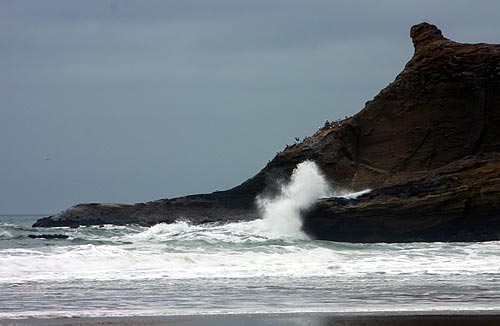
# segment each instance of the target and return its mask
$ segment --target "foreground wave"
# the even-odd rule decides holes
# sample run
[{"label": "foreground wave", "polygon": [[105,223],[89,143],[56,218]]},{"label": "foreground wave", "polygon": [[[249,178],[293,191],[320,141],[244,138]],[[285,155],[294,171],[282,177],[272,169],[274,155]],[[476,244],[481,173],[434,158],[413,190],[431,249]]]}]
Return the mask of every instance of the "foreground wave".
[{"label": "foreground wave", "polygon": [[[205,278],[294,277],[314,277],[369,276],[375,274],[400,275],[462,275],[493,274],[499,272],[498,242],[470,243],[354,244],[302,240],[289,237],[277,237],[267,228],[265,219],[257,221],[216,225],[191,225],[185,221],[172,224],[160,224],[149,228],[108,226],[55,230],[70,236],[67,240],[43,240],[22,238],[21,234],[14,237],[19,243],[32,243],[32,247],[5,248],[0,253],[0,283],[48,280],[89,279],[109,280],[120,279],[147,279],[164,278],[168,279]],[[8,227],[2,226],[5,233],[24,233]]]},{"label": "foreground wave", "polygon": [[76,229],[56,228],[51,232],[69,235],[68,239],[30,239],[27,234],[40,231],[29,227],[34,217],[15,218],[0,223],[0,318],[80,316],[112,316],[316,311],[334,312],[469,310],[500,310],[500,242],[469,243],[349,244],[300,239],[275,233],[266,220],[218,225],[191,225],[186,222],[157,225],[149,228],[116,226],[90,227]]}]

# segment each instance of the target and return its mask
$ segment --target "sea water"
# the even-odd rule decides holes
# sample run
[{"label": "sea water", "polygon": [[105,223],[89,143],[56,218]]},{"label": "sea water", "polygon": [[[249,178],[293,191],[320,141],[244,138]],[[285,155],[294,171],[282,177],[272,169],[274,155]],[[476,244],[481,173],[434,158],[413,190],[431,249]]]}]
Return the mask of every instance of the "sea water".
[{"label": "sea water", "polygon": [[[300,212],[306,210],[319,198],[331,196],[356,196],[361,194],[331,188],[313,162],[305,162],[297,167],[289,182],[281,184],[281,191],[272,197],[261,196],[256,199],[262,213],[262,219],[228,224],[191,225],[186,221],[149,227],[104,225],[73,229],[65,228],[37,229],[30,226],[39,216],[0,216],[0,318],[84,316],[117,316],[303,312],[373,312],[500,311],[500,242],[464,243],[351,244],[315,240],[302,233]],[[31,239],[28,234],[66,234],[68,239]]]}]

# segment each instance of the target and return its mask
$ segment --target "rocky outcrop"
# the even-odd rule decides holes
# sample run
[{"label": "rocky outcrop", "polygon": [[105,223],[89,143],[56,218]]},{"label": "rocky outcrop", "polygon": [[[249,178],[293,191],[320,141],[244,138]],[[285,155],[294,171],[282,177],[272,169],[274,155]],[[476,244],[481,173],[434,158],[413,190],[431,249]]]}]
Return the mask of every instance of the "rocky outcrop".
[{"label": "rocky outcrop", "polygon": [[242,201],[238,198],[227,196],[225,192],[211,194],[187,196],[179,198],[158,200],[146,203],[139,203],[131,205],[123,204],[107,204],[97,203],[79,204],[53,216],[40,219],[32,226],[37,227],[72,227],[109,224],[120,225],[135,224],[143,226],[150,226],[160,223],[172,223],[179,220],[185,220],[197,224],[216,222],[225,221],[223,222],[256,219],[258,215],[250,200]]},{"label": "rocky outcrop", "polygon": [[272,192],[277,178],[287,178],[297,164],[307,159],[314,160],[336,186],[357,190],[368,188],[376,190],[355,200],[330,199],[321,201],[305,218],[304,229],[316,238],[341,241],[466,241],[499,239],[500,221],[500,186],[497,173],[500,164],[500,45],[478,44],[462,44],[446,39],[435,25],[423,23],[412,27],[410,34],[415,48],[415,53],[402,72],[355,116],[341,121],[328,122],[312,136],[283,150],[258,174],[237,187],[226,191],[133,205],[110,205],[94,204],[78,205],[55,216],[39,220],[34,226],[82,225],[111,223],[116,224],[136,223],[146,225],[186,218],[198,223],[222,220],[253,219],[258,215],[254,207],[255,196],[264,191]]},{"label": "rocky outcrop", "polygon": [[354,199],[332,198],[321,201],[306,217],[304,226],[307,232],[321,239],[352,242],[402,242],[425,241],[483,241],[500,239],[500,156],[497,152],[482,155],[470,156],[435,170],[429,175],[400,184],[376,189],[365,195]]}]

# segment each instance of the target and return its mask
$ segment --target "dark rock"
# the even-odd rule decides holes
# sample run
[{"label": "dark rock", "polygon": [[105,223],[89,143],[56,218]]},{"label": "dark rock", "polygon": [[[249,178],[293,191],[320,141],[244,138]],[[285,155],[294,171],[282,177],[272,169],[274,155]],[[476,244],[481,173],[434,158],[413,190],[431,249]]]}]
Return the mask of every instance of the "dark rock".
[{"label": "dark rock", "polygon": [[251,219],[258,217],[254,204],[256,195],[264,191],[273,192],[276,179],[287,179],[297,164],[305,160],[314,160],[336,186],[349,188],[356,191],[370,188],[375,190],[355,200],[333,198],[322,201],[305,216],[304,229],[316,238],[340,241],[478,241],[499,239],[500,225],[500,56],[500,45],[478,44],[462,44],[446,39],[435,25],[423,23],[412,27],[410,34],[415,48],[414,54],[401,73],[357,114],[344,120],[327,123],[313,135],[279,153],[255,176],[235,188],[225,191],[133,205],[78,205],[54,216],[37,221],[36,226],[59,226],[113,224],[132,224],[150,225],[162,222],[172,222],[179,218],[187,218],[198,224],[208,221]]},{"label": "dark rock", "polygon": [[436,170],[430,175],[398,185],[379,188],[356,200],[342,201],[332,198],[321,201],[305,218],[305,231],[318,238],[337,241],[358,242],[398,242],[421,241],[479,241],[500,240],[499,192],[500,188],[500,156],[497,152],[475,157],[469,157]]},{"label": "dark rock", "polygon": [[60,234],[29,234],[28,237],[34,239],[40,238],[43,239],[66,239],[70,237],[68,235]]},{"label": "dark rock", "polygon": [[166,200],[153,201],[143,204],[128,205],[124,204],[78,204],[54,216],[39,219],[32,227],[55,227],[68,226],[74,228],[80,226],[112,224],[117,225],[137,224],[143,226],[149,226],[161,223],[172,223],[179,219],[188,220],[194,224],[210,223],[220,221],[233,221],[254,219],[258,216],[250,201],[251,205],[239,204],[241,199],[222,195],[198,195]]}]

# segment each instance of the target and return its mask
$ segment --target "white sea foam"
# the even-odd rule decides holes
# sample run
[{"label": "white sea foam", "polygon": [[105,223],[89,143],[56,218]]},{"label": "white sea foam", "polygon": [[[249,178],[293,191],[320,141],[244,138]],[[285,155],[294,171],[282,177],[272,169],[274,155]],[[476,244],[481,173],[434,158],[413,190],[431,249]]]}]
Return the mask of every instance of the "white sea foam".
[{"label": "white sea foam", "polygon": [[2,240],[11,239],[13,236],[14,235],[10,232],[9,231],[0,229],[0,239]]},{"label": "white sea foam", "polygon": [[302,239],[307,239],[307,235],[302,230],[302,213],[312,207],[317,200],[323,197],[329,197],[332,193],[331,187],[315,162],[307,160],[297,165],[288,183],[281,185],[279,195],[270,197],[262,195],[257,198],[257,203],[260,209],[265,225],[274,233],[278,235],[292,237]]},{"label": "white sea foam", "polygon": [[367,189],[360,191],[355,192],[343,189],[337,189],[332,195],[332,197],[337,197],[349,199],[355,199],[361,196],[370,192],[371,192],[371,189]]},{"label": "white sea foam", "polygon": [[30,248],[13,248],[0,250],[0,283],[7,283],[29,281],[86,279],[90,280],[169,279],[285,277],[371,277],[382,274],[387,275],[454,275],[458,273],[464,276],[487,273],[498,274],[499,270],[498,242],[474,244],[378,244],[374,245],[356,244],[344,244],[265,237],[259,234],[263,221],[254,221],[214,226],[193,226],[183,222],[169,225],[163,224],[121,238],[129,240],[127,245],[96,245],[92,244]]},{"label": "white sea foam", "polygon": [[75,234],[74,240],[59,241],[26,239],[22,247],[17,246],[25,237],[17,237],[13,247],[0,249],[0,317],[60,316],[109,316],[125,314],[154,315],[182,313],[189,314],[263,311],[272,312],[295,312],[305,308],[311,311],[376,311],[452,309],[500,309],[498,302],[500,295],[500,257],[498,253],[500,242],[466,243],[354,244],[303,240],[277,236],[268,230],[264,220],[220,225],[191,225],[185,222],[157,225],[151,228],[121,227],[66,229],[60,231]]},{"label": "white sea foam", "polygon": [[289,182],[281,185],[277,196],[261,195],[257,197],[257,203],[261,213],[262,221],[258,227],[259,232],[276,237],[290,237],[300,239],[308,239],[308,237],[302,230],[302,214],[312,207],[320,198],[335,197],[339,197],[353,199],[363,195],[371,191],[370,189],[354,192],[347,189],[334,188],[323,174],[317,164],[309,159],[297,165],[293,172]]}]

